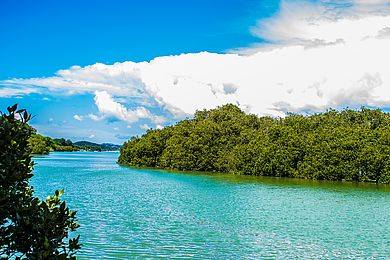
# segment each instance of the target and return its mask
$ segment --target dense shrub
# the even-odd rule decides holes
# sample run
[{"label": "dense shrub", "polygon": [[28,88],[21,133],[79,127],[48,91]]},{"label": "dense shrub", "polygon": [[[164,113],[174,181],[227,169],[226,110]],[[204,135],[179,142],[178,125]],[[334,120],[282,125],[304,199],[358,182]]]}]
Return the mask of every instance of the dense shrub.
[{"label": "dense shrub", "polygon": [[29,185],[29,181],[32,176],[33,165],[29,143],[29,138],[35,130],[27,124],[32,117],[24,110],[17,110],[17,105],[8,108],[8,114],[1,114],[0,121],[0,257],[23,259],[75,259],[74,255],[80,248],[79,237],[69,239],[69,231],[75,231],[78,226],[75,216],[76,212],[69,209],[59,198],[64,191],[56,191],[54,196],[49,196],[44,202],[33,196],[33,188]]},{"label": "dense shrub", "polygon": [[365,108],[357,111],[346,109],[342,111],[330,110],[326,112],[308,116],[290,114],[285,118],[258,117],[246,114],[236,106],[230,104],[215,109],[198,111],[193,119],[186,119],[173,126],[158,130],[149,130],[141,137],[134,137],[123,145],[118,162],[123,165],[142,167],[153,167],[182,170],[227,172],[241,174],[305,178],[312,179],[370,181],[390,183],[390,115],[379,110],[372,110]]}]

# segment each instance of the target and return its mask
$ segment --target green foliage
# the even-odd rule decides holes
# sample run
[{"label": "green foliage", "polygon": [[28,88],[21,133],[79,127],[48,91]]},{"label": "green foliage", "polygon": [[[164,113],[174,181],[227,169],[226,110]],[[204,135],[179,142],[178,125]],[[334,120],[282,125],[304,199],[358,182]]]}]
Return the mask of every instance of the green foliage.
[{"label": "green foliage", "polygon": [[32,154],[47,154],[51,151],[54,144],[51,138],[42,136],[43,135],[36,134],[32,134],[30,138],[29,139],[29,146],[31,150]]},{"label": "green foliage", "polygon": [[48,137],[43,136],[36,133],[33,133],[29,139],[29,146],[33,154],[47,154],[52,151],[62,151],[67,152],[78,151],[82,150],[83,151],[115,151],[119,150],[120,146],[118,145],[110,144],[106,143],[102,144],[98,144],[86,141],[81,141],[73,143],[70,139],[67,140],[63,138],[55,139]]},{"label": "green foliage", "polygon": [[73,144],[71,140],[67,140],[63,138],[58,138],[60,139],[52,139],[52,143],[51,147],[53,151],[65,151],[69,152],[73,151],[77,151],[80,149],[75,145]]},{"label": "green foliage", "polygon": [[197,111],[194,118],[182,121],[173,126],[158,130],[148,130],[146,134],[141,137],[134,137],[123,145],[118,162],[123,165],[139,167],[154,167],[181,170],[227,172],[239,174],[334,180],[369,181],[390,183],[390,115],[379,110],[372,110],[364,108],[358,111],[347,109],[342,111],[330,110],[326,112],[309,116],[290,114],[285,118],[258,117],[246,114],[236,106],[230,104],[211,110]]},{"label": "green foliage", "polygon": [[79,237],[69,239],[69,231],[75,231],[78,227],[75,216],[76,212],[69,209],[59,198],[63,191],[56,191],[54,196],[49,196],[45,202],[33,196],[33,189],[29,184],[29,180],[32,176],[33,164],[31,157],[31,144],[40,144],[45,141],[40,137],[30,138],[34,131],[27,123],[32,117],[24,110],[17,110],[17,105],[8,108],[8,114],[1,114],[0,121],[0,257],[23,259],[75,259],[75,254],[80,248]]},{"label": "green foliage", "polygon": [[32,154],[47,154],[52,151],[78,151],[79,147],[75,145],[70,141],[72,140],[66,140],[62,138],[60,139],[51,139],[53,138],[43,136],[38,134],[34,131],[31,135],[28,141],[29,141],[29,147],[31,150]]},{"label": "green foliage", "polygon": [[122,146],[109,143],[105,143],[99,144],[87,141],[79,141],[74,143],[74,145],[78,147],[80,150],[89,151],[118,151],[121,147]]}]

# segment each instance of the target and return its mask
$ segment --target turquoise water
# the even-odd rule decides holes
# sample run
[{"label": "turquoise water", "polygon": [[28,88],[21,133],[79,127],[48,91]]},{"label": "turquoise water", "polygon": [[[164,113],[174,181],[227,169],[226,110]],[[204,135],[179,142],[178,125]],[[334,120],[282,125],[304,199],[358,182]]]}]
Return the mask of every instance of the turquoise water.
[{"label": "turquoise water", "polygon": [[378,187],[374,185],[359,185],[315,182],[296,180],[244,177],[228,175],[184,174],[150,170],[133,169],[119,166],[115,163],[119,153],[66,152],[52,153],[48,156],[34,158],[36,164],[32,181],[36,193],[41,199],[61,188],[65,189],[64,198],[72,209],[77,210],[80,226],[79,231],[83,245],[82,252],[78,255],[80,259],[110,258],[115,259],[142,258],[205,258],[209,259],[308,258],[365,258],[390,259],[390,196],[389,187]]}]

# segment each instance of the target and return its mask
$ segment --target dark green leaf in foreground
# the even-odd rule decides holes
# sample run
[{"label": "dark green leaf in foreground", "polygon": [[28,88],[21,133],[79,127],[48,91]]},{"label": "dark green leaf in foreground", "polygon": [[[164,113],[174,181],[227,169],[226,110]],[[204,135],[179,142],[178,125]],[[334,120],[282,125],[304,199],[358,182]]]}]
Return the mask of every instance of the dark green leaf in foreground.
[{"label": "dark green leaf in foreground", "polygon": [[0,257],[22,259],[74,259],[77,252],[80,248],[79,237],[69,240],[69,231],[75,231],[78,227],[74,211],[70,210],[59,198],[64,191],[56,191],[54,196],[49,196],[44,202],[33,196],[33,188],[29,185],[29,181],[32,176],[33,165],[29,139],[35,130],[27,124],[31,117],[25,110],[17,110],[17,105],[7,108],[9,114],[1,114],[0,121]]}]

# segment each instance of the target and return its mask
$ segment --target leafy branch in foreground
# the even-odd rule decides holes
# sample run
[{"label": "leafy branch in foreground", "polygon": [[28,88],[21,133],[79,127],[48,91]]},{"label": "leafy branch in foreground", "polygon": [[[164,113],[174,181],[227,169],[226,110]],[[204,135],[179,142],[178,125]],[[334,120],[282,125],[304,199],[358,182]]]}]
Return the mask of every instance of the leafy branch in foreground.
[{"label": "leafy branch in foreground", "polygon": [[75,211],[70,210],[59,198],[64,191],[56,191],[54,196],[49,196],[44,202],[33,196],[33,188],[29,185],[29,181],[32,176],[33,164],[29,142],[29,138],[34,130],[28,123],[32,116],[25,110],[18,110],[16,105],[7,108],[8,114],[1,113],[0,122],[0,257],[23,259],[75,259],[75,255],[80,248],[79,237],[69,239],[69,231],[75,231],[78,227]]}]

